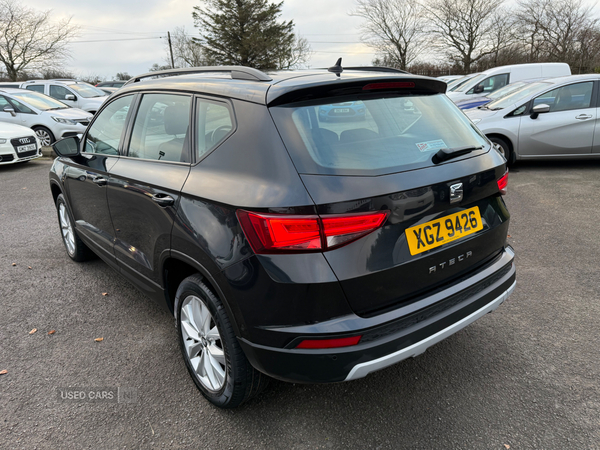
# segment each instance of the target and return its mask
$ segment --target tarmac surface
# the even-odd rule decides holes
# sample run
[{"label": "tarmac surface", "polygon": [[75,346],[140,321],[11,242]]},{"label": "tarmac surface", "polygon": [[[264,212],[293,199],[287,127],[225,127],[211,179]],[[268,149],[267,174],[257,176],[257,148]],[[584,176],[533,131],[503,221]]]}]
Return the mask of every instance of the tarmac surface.
[{"label": "tarmac surface", "polygon": [[206,402],[187,373],[178,348],[175,321],[100,260],[80,264],[70,261],[64,249],[48,183],[49,158],[0,168],[0,371],[8,371],[0,377],[0,449],[81,448],[346,449],[600,449],[600,237],[600,162],[522,163],[511,170],[506,201],[512,215],[509,241],[517,253],[517,288],[511,297],[497,310],[417,357],[353,382],[330,385],[295,385],[274,381],[263,395],[234,411],[219,410]]}]

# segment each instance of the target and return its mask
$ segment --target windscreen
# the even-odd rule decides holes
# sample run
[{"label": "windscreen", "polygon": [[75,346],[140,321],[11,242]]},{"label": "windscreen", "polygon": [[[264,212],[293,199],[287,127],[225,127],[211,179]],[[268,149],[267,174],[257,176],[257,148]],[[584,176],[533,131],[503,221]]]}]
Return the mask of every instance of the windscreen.
[{"label": "windscreen", "polygon": [[31,91],[22,91],[24,92],[12,93],[13,97],[21,101],[42,111],[69,108],[69,106],[61,102],[43,94]]},{"label": "windscreen", "polygon": [[393,173],[431,166],[433,155],[443,148],[451,149],[469,147],[476,149],[468,157],[488,149],[487,140],[453,103],[443,94],[360,99],[354,98],[332,103],[330,99],[300,106],[296,104],[279,106],[271,108],[272,115],[299,172],[309,174],[360,175],[376,175]]},{"label": "windscreen", "polygon": [[492,110],[500,110],[527,99],[531,95],[542,91],[552,84],[545,82],[535,82],[527,85],[495,101],[488,103],[485,107]]},{"label": "windscreen", "polygon": [[102,97],[107,95],[105,92],[93,86],[85,84],[72,84],[68,86],[81,96],[85,98]]}]

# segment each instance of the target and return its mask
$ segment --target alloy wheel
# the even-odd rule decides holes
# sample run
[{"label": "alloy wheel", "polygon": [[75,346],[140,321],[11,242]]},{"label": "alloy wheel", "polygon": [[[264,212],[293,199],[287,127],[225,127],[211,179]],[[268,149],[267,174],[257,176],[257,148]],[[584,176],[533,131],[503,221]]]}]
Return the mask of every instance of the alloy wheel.
[{"label": "alloy wheel", "polygon": [[60,225],[63,239],[69,253],[69,254],[73,255],[75,252],[75,238],[73,228],[64,203],[60,203],[59,208],[59,213]]},{"label": "alloy wheel", "polygon": [[52,142],[51,136],[50,135],[47,131],[42,129],[39,129],[35,131],[35,132],[43,147],[44,146],[50,146]]},{"label": "alloy wheel", "polygon": [[206,389],[214,392],[218,391],[224,386],[227,374],[225,356],[221,336],[214,319],[205,303],[196,296],[190,295],[183,300],[181,311],[181,330],[186,354],[197,378]]}]

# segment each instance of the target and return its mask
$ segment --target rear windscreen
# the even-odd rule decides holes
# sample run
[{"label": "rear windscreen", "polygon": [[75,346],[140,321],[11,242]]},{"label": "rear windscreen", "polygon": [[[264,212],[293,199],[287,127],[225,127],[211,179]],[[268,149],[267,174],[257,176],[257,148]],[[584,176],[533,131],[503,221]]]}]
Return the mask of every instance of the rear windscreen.
[{"label": "rear windscreen", "polygon": [[482,148],[463,157],[469,157],[488,150],[490,146],[483,135],[444,94],[360,99],[348,99],[333,103],[328,99],[316,102],[278,106],[271,108],[272,115],[299,173],[343,175],[381,175],[432,166],[432,156],[442,148],[453,148],[473,147]]}]

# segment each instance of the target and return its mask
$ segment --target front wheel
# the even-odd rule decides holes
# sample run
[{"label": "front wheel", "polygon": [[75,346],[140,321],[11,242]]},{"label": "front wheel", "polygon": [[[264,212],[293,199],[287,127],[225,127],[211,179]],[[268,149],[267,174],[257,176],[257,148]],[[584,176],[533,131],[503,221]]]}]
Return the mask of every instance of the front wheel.
[{"label": "front wheel", "polygon": [[176,296],[178,300],[177,323],[181,351],[187,367],[196,385],[206,399],[220,408],[235,408],[259,393],[268,384],[268,378],[252,367],[240,347],[224,306],[205,283],[198,273],[183,280],[178,289]]},{"label": "front wheel", "polygon": [[76,232],[63,195],[61,193],[57,198],[56,204],[59,222],[61,230],[62,239],[69,257],[75,261],[82,262],[93,258],[93,254],[89,248],[82,242]]},{"label": "front wheel", "polygon": [[48,129],[44,127],[41,126],[32,128],[34,132],[35,132],[37,137],[40,141],[42,146],[46,147],[51,145],[55,140],[55,138],[52,132]]}]

